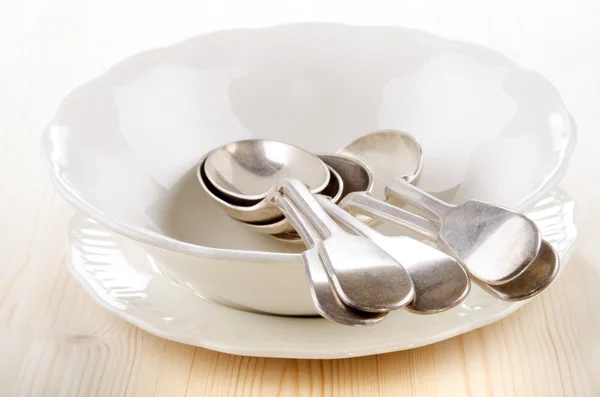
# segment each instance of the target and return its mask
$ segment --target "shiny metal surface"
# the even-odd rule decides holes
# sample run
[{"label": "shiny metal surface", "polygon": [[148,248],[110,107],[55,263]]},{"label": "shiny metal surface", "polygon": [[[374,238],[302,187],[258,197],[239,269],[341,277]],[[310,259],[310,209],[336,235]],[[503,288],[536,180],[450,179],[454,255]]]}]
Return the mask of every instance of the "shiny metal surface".
[{"label": "shiny metal surface", "polygon": [[252,205],[247,205],[246,200],[233,199],[225,196],[218,190],[217,190],[207,178],[204,169],[205,159],[202,159],[197,168],[197,177],[201,186],[224,212],[231,217],[237,220],[244,222],[256,223],[261,222],[278,222],[284,219],[280,210],[272,203],[267,200],[262,200]]},{"label": "shiny metal surface", "polygon": [[[301,238],[285,217],[272,223],[268,222],[248,223],[250,222],[240,222],[245,226],[256,232],[264,234],[274,235],[278,240],[291,243],[301,243]],[[342,194],[344,184],[340,176],[335,169],[327,165],[328,168],[331,173],[330,181],[321,194],[330,197],[333,202],[337,202],[340,198]]]},{"label": "shiny metal surface", "polygon": [[344,182],[344,188],[340,198],[342,199],[350,193],[353,192],[365,192],[370,193],[373,188],[374,179],[371,171],[366,165],[355,159],[345,155],[335,154],[321,154],[317,156],[329,166],[336,170],[343,180]]},{"label": "shiny metal surface", "polygon": [[233,142],[214,150],[206,159],[204,170],[207,180],[227,198],[246,200],[250,201],[263,199],[267,197],[274,187],[281,179],[292,178],[300,180],[308,186],[314,192],[320,192],[327,186],[330,176],[329,170],[316,156],[300,148],[281,142],[257,139],[252,139]]},{"label": "shiny metal surface", "polygon": [[370,169],[374,176],[373,194],[379,198],[385,198],[385,187],[391,182],[401,177],[410,183],[416,180],[421,172],[423,159],[422,148],[416,139],[412,135],[402,131],[389,129],[377,131],[360,137],[337,152],[360,161]]},{"label": "shiny metal surface", "polygon": [[285,217],[284,218],[276,221],[277,222],[264,224],[262,223],[254,223],[240,222],[240,224],[253,231],[258,233],[271,235],[288,234],[296,232]]},{"label": "shiny metal surface", "polygon": [[440,222],[438,239],[448,246],[467,268],[472,276],[487,284],[498,285],[511,281],[524,272],[537,255],[541,244],[541,238],[539,230],[535,223],[525,216],[511,210],[478,201],[471,200],[459,205],[450,205],[432,196],[418,188],[401,180],[397,180],[387,185],[386,194],[402,199],[437,216]]},{"label": "shiny metal surface", "polygon": [[274,239],[285,243],[298,245],[300,244],[304,244],[301,238],[296,232],[294,229],[294,232],[290,233],[271,234],[270,237]]},{"label": "shiny metal surface", "polygon": [[448,255],[419,241],[403,236],[386,236],[366,225],[341,208],[330,203],[322,197],[316,197],[328,214],[351,230],[371,240],[395,259],[407,270],[414,284],[415,295],[413,300],[405,307],[411,311],[422,314],[429,314],[441,312],[452,308],[464,301],[470,290],[470,280],[468,274],[461,264]]},{"label": "shiny metal surface", "polygon": [[373,312],[383,312],[406,306],[414,297],[414,289],[412,281],[409,275],[403,267],[399,266],[396,260],[368,239],[348,233],[329,217],[317,200],[299,180],[285,180],[280,183],[278,190],[288,197],[316,230],[323,240],[317,244],[319,253],[339,297],[346,304],[356,309]]},{"label": "shiny metal surface", "polygon": [[[353,158],[339,154],[324,154],[319,156],[325,163],[331,167],[335,168],[344,180],[344,190],[341,196],[341,199],[354,192],[362,192],[369,193],[372,191],[374,182],[373,174],[365,164]],[[376,219],[367,216],[362,214],[356,214],[357,218],[364,223],[371,225],[377,223]]]},{"label": "shiny metal surface", "polygon": [[329,181],[328,185],[319,193],[330,198],[332,202],[337,203],[341,198],[343,194],[344,190],[345,183],[343,179],[337,170],[331,166],[326,163],[327,166],[331,175]]},{"label": "shiny metal surface", "polygon": [[313,301],[318,312],[321,316],[331,321],[346,325],[354,326],[373,325],[384,319],[388,313],[373,313],[356,310],[344,304],[340,299],[331,283],[323,263],[320,258],[317,245],[321,238],[295,206],[289,198],[279,194],[274,197],[274,202],[282,211],[290,222],[299,233],[308,249],[301,256],[302,261]]},{"label": "shiny metal surface", "polygon": [[[548,242],[542,239],[539,253],[530,265],[526,267],[525,271],[509,282],[499,285],[488,284],[474,277],[472,281],[476,283],[484,290],[499,299],[506,301],[517,301],[531,298],[547,288],[557,276],[560,267],[559,258],[556,252]],[[429,238],[436,239],[439,226],[432,221],[413,214],[386,202],[381,201],[367,195],[356,193],[348,196],[339,204],[342,208],[363,213],[383,219],[411,229]],[[418,295],[418,282],[414,280],[417,297]],[[407,269],[412,276],[411,267],[407,265]]]},{"label": "shiny metal surface", "polygon": [[[332,155],[323,154],[318,156],[325,163],[332,174],[328,184],[320,194],[331,197],[333,202],[337,203],[344,195],[356,191],[371,191],[373,179],[370,172],[366,167],[356,160],[346,156],[334,154]],[[301,243],[301,239],[294,229],[285,218],[282,219],[276,218],[273,223],[265,222],[242,222],[243,225],[259,233],[272,235],[277,240],[288,243]],[[233,212],[237,208],[231,204],[224,203],[227,207],[228,214],[233,217],[238,214]],[[366,223],[372,223],[374,219],[359,215],[359,218]],[[263,212],[263,207],[270,211],[273,206],[265,208],[263,203],[262,205],[253,207]],[[206,181],[202,186],[210,186],[210,182]],[[213,196],[219,192],[213,192]],[[241,208],[243,212],[247,208]],[[243,215],[247,215],[245,211]]]},{"label": "shiny metal surface", "polygon": [[[208,179],[205,172],[205,162],[212,152],[208,152],[201,160],[197,168],[197,177],[201,186],[224,212],[231,217],[242,222],[243,225],[259,233],[268,234],[291,234],[287,235],[278,236],[278,239],[287,242],[300,242],[300,238],[289,224],[279,209],[273,203],[268,200],[264,200],[250,201],[224,195],[223,192],[219,191]],[[336,203],[342,196],[344,183],[338,172],[332,167],[326,164],[325,165],[331,174],[328,184],[321,193],[332,197]]]},{"label": "shiny metal surface", "polygon": [[347,195],[340,203],[340,207],[354,214],[360,215],[360,214],[386,220],[413,230],[431,239],[437,239],[439,227],[436,223],[398,207],[364,193],[357,192]]},{"label": "shiny metal surface", "polygon": [[557,253],[551,245],[543,239],[541,245],[538,255],[522,274],[507,283],[500,285],[491,285],[475,281],[482,289],[497,298],[506,301],[518,301],[532,298],[547,288],[554,280],[558,274],[560,266],[560,260]]}]

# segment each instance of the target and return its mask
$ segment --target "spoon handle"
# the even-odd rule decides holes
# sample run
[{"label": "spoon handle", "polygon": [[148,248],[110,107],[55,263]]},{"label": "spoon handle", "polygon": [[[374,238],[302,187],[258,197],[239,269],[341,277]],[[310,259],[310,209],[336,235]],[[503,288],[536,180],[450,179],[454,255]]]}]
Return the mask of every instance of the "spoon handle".
[{"label": "spoon handle", "polygon": [[395,180],[386,187],[386,196],[395,196],[405,200],[414,205],[430,212],[442,219],[446,213],[452,206],[409,183],[403,180]]},{"label": "spoon handle", "polygon": [[301,259],[313,302],[318,313],[323,317],[331,321],[350,326],[360,326],[376,324],[386,317],[388,313],[373,313],[358,311],[347,306],[341,301],[332,285],[324,265],[321,259],[316,244],[322,239],[287,196],[278,193],[272,200],[282,212],[301,237],[309,249],[301,254]]},{"label": "spoon handle", "polygon": [[313,195],[301,181],[293,179],[285,179],[280,182],[278,190],[290,199],[298,208],[300,212],[317,231],[324,240],[336,234],[344,234],[345,232],[339,225],[330,218]]},{"label": "spoon handle", "polygon": [[322,240],[322,239],[312,226],[308,224],[306,219],[301,215],[299,211],[290,200],[290,199],[284,196],[280,193],[276,193],[273,199],[275,204],[284,215],[291,225],[297,232],[309,250],[314,247]]},{"label": "spoon handle", "polygon": [[354,217],[349,213],[321,195],[316,196],[319,203],[329,215],[355,232],[375,242],[383,236],[383,235]]},{"label": "spoon handle", "polygon": [[365,312],[354,309],[348,306],[341,301],[332,285],[326,270],[322,262],[317,248],[312,248],[302,253],[301,258],[310,289],[312,299],[318,313],[327,320],[350,326],[366,326],[375,324],[383,320],[388,316],[389,312],[377,313]]},{"label": "spoon handle", "polygon": [[382,201],[362,192],[354,192],[345,197],[339,205],[343,208],[350,208],[369,216],[374,216],[391,222],[404,227],[408,228],[429,238],[436,239],[439,231],[439,227],[436,223],[417,215],[411,213],[389,203]]}]

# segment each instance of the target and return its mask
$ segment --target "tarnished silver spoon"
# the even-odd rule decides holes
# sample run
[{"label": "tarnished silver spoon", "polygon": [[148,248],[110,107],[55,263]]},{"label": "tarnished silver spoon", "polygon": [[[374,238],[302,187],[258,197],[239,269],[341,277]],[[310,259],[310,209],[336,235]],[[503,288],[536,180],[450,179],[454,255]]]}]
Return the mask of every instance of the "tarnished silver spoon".
[{"label": "tarnished silver spoon", "polygon": [[470,289],[470,282],[468,274],[462,265],[446,254],[417,240],[404,236],[386,236],[376,231],[358,220],[349,213],[322,197],[317,197],[324,209],[336,220],[355,232],[368,238],[397,260],[410,273],[415,289],[415,296],[412,302],[405,307],[412,311],[423,314],[435,313],[447,310],[461,303],[466,297]]},{"label": "tarnished silver spoon", "polygon": [[346,304],[358,310],[377,312],[389,311],[405,306],[414,299],[414,286],[409,274],[396,260],[370,240],[347,232],[329,217],[317,200],[299,180],[284,180],[279,183],[279,191],[289,198],[315,229],[323,239],[317,245],[320,256],[327,270],[336,291],[341,300]]},{"label": "tarnished silver spoon", "polygon": [[425,192],[417,187],[402,180],[397,180],[390,183],[386,189],[387,195],[402,199],[437,216],[439,223],[438,239],[444,242],[467,267],[472,275],[487,284],[496,285],[505,283],[519,276],[535,258],[540,248],[541,238],[539,230],[535,223],[522,214],[502,207],[474,200],[470,200],[460,205],[450,205]]},{"label": "tarnished silver spoon", "polygon": [[273,181],[289,178],[294,178],[302,181],[309,187],[312,192],[321,192],[328,184],[330,177],[330,172],[323,162],[316,156],[300,148],[282,142],[260,139],[251,139],[233,142],[216,149],[207,157],[204,167],[205,175],[212,185],[224,195],[234,200],[244,200],[252,204],[267,197],[271,191],[274,185]]},{"label": "tarnished silver spoon", "polygon": [[423,161],[422,149],[418,141],[410,134],[400,130],[386,129],[373,132],[360,137],[340,149],[338,153],[351,157],[363,163],[370,169],[374,176],[373,195],[378,198],[385,199],[385,188],[389,182],[401,178],[411,183],[417,180],[421,172]]},{"label": "tarnished silver spoon", "polygon": [[373,325],[384,319],[389,313],[375,313],[356,310],[346,305],[341,301],[332,285],[326,270],[320,258],[317,245],[322,239],[290,200],[290,199],[278,193],[273,199],[275,203],[301,237],[308,249],[302,253],[301,257],[313,302],[319,314],[326,319],[342,324],[354,326]]},{"label": "tarnished silver spoon", "polygon": [[[498,299],[509,301],[516,301],[529,299],[546,289],[556,277],[560,268],[560,260],[557,253],[547,241],[541,239],[541,246],[537,256],[521,274],[509,282],[499,285],[493,285],[485,283],[475,277],[471,279],[484,290]],[[437,239],[439,224],[406,211],[389,203],[378,200],[368,195],[357,193],[352,193],[343,200],[340,206],[352,211],[383,219],[415,231],[428,238]]]}]

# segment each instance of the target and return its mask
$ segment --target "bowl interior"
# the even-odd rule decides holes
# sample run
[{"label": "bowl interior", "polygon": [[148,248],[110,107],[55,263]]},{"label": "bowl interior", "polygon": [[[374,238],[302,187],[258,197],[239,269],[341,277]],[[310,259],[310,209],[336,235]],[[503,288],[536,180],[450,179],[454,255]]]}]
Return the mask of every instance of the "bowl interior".
[{"label": "bowl interior", "polygon": [[537,74],[523,70],[501,55],[476,46],[452,42],[421,32],[391,27],[360,27],[317,23],[278,26],[265,29],[224,31],[197,37],[172,46],[153,50],[126,59],[105,74],[73,91],[62,104],[44,136],[43,148],[54,181],[74,204],[94,217],[122,226],[122,230],[150,231],[163,236],[208,247],[293,252],[301,249],[255,234],[226,217],[199,187],[193,169],[205,153],[228,142],[256,137],[284,141],[317,153],[335,152],[349,142],[373,130],[391,128],[408,131],[420,140],[424,153],[424,167],[418,186],[454,204],[473,198],[515,208],[531,205],[551,188],[563,170],[575,138],[571,119],[554,88]]}]

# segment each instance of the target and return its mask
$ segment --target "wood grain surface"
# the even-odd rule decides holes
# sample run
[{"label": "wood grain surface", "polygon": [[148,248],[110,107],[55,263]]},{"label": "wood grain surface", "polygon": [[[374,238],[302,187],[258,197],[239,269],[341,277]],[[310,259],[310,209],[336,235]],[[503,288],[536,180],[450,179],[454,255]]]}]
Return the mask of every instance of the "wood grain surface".
[{"label": "wood grain surface", "polygon": [[[600,5],[599,1],[444,1],[361,3],[323,2],[225,1],[215,2],[153,1],[30,0],[0,3],[0,396],[446,396],[600,396],[600,204],[600,178]],[[306,20],[326,20],[368,24],[392,24],[418,28],[452,38],[491,46],[525,66],[540,71],[560,90],[579,127],[579,143],[562,186],[578,203],[579,246],[569,267],[549,290],[507,319],[450,340],[413,350],[361,358],[337,360],[296,360],[251,358],[218,353],[159,339],[100,309],[69,276],[65,267],[66,223],[75,212],[51,187],[40,157],[39,138],[62,98],[75,86],[95,76],[120,59],[145,48],[166,44],[206,31],[235,26],[256,26]]]}]

